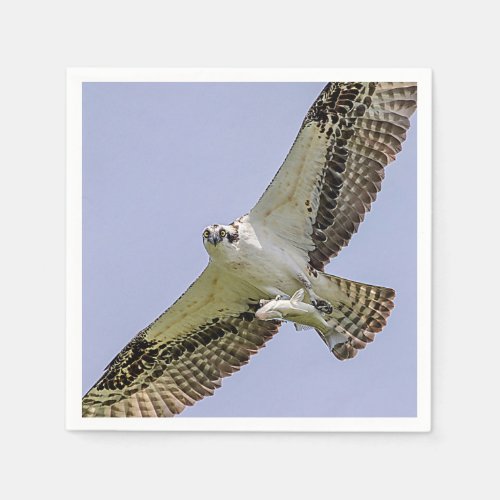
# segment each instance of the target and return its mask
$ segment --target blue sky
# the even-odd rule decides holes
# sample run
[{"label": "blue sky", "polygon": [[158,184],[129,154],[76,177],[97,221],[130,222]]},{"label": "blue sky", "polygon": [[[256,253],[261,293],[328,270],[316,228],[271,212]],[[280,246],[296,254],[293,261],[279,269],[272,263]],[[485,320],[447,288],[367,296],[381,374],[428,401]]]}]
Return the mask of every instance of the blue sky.
[{"label": "blue sky", "polygon": [[[83,392],[98,379],[106,365],[133,336],[174,302],[201,272],[209,260],[201,241],[202,228],[211,223],[229,223],[254,205],[285,158],[307,110],[321,90],[324,83],[216,83],[210,84],[86,83],[83,90]],[[416,416],[416,116],[400,155],[387,169],[381,194],[348,247],[326,269],[329,273],[364,282],[393,287],[397,291],[396,306],[387,326],[374,342],[352,360],[342,363],[334,358],[314,331],[297,332],[286,323],[277,335],[241,371],[223,381],[222,389],[183,412],[180,417],[227,416],[395,417]]]}]

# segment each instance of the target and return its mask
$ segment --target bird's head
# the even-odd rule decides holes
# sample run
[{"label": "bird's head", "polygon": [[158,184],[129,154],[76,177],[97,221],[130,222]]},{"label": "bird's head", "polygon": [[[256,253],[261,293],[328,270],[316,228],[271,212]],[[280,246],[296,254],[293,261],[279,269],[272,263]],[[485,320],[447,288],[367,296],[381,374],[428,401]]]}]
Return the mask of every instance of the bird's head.
[{"label": "bird's head", "polygon": [[204,229],[202,235],[203,239],[203,243],[208,253],[211,255],[218,249],[228,249],[234,247],[238,240],[238,229],[232,225],[223,225],[215,224],[209,226]]}]

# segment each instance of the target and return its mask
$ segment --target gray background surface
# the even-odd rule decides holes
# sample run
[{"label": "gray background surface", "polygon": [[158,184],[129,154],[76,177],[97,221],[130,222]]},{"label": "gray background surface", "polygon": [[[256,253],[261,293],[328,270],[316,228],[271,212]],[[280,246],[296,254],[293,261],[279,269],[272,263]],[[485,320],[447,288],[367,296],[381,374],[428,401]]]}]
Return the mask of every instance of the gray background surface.
[{"label": "gray background surface", "polygon": [[[238,2],[231,0],[168,2],[119,0],[74,2],[27,0],[1,3],[2,80],[0,217],[2,222],[1,297],[2,365],[2,450],[5,455],[2,488],[10,498],[152,498],[160,496],[251,500],[273,496],[295,499],[334,497],[348,499],[419,500],[433,496],[445,498],[491,498],[498,487],[497,462],[491,452],[500,437],[498,422],[498,356],[500,345],[495,313],[498,309],[498,189],[500,177],[494,154],[498,138],[495,87],[497,75],[498,17],[495,3],[483,1],[450,5],[427,0],[409,4],[393,0],[346,2],[317,1],[295,4],[289,0]],[[434,76],[433,241],[433,432],[425,434],[357,433],[344,434],[68,432],[64,428],[65,396],[65,112],[65,70],[66,66],[130,67],[199,66],[298,67],[432,67]]]}]

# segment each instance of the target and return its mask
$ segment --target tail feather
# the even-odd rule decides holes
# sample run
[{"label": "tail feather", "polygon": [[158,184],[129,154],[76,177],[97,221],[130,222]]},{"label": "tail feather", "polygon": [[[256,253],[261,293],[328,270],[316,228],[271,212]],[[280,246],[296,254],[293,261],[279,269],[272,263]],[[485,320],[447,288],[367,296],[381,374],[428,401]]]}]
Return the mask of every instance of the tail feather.
[{"label": "tail feather", "polygon": [[357,355],[358,351],[349,341],[343,343],[339,343],[334,346],[332,350],[333,354],[340,360],[345,360],[354,358]]},{"label": "tail feather", "polygon": [[332,327],[331,331],[327,333],[318,332],[336,357],[341,360],[352,359],[360,349],[364,349],[385,326],[394,306],[395,291],[391,289],[352,281],[335,276],[324,274],[322,275],[332,282],[331,295],[322,297],[331,302],[334,310],[333,317],[331,321]]}]

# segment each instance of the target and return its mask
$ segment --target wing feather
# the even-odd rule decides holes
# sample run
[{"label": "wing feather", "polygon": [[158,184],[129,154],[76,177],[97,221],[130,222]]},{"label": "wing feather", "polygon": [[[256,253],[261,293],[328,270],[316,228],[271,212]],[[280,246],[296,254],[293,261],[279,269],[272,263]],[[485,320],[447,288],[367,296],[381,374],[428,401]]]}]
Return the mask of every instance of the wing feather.
[{"label": "wing feather", "polygon": [[85,395],[82,402],[82,413],[84,417],[172,417],[202,398],[212,395],[221,384],[222,378],[239,370],[278,330],[279,323],[256,320],[254,313],[258,306],[251,297],[256,291],[233,280],[225,280],[222,272],[210,263],[202,275],[174,305],[133,339],[108,366],[102,377]]},{"label": "wing feather", "polygon": [[409,82],[352,82],[348,83],[331,83],[326,86],[308,112],[293,146],[285,161],[268,188],[249,215],[253,223],[272,227],[274,233],[303,251],[312,266],[322,271],[326,263],[347,245],[374,201],[381,187],[385,167],[394,160],[402,148],[410,123],[409,119],[416,109],[416,84]]}]

